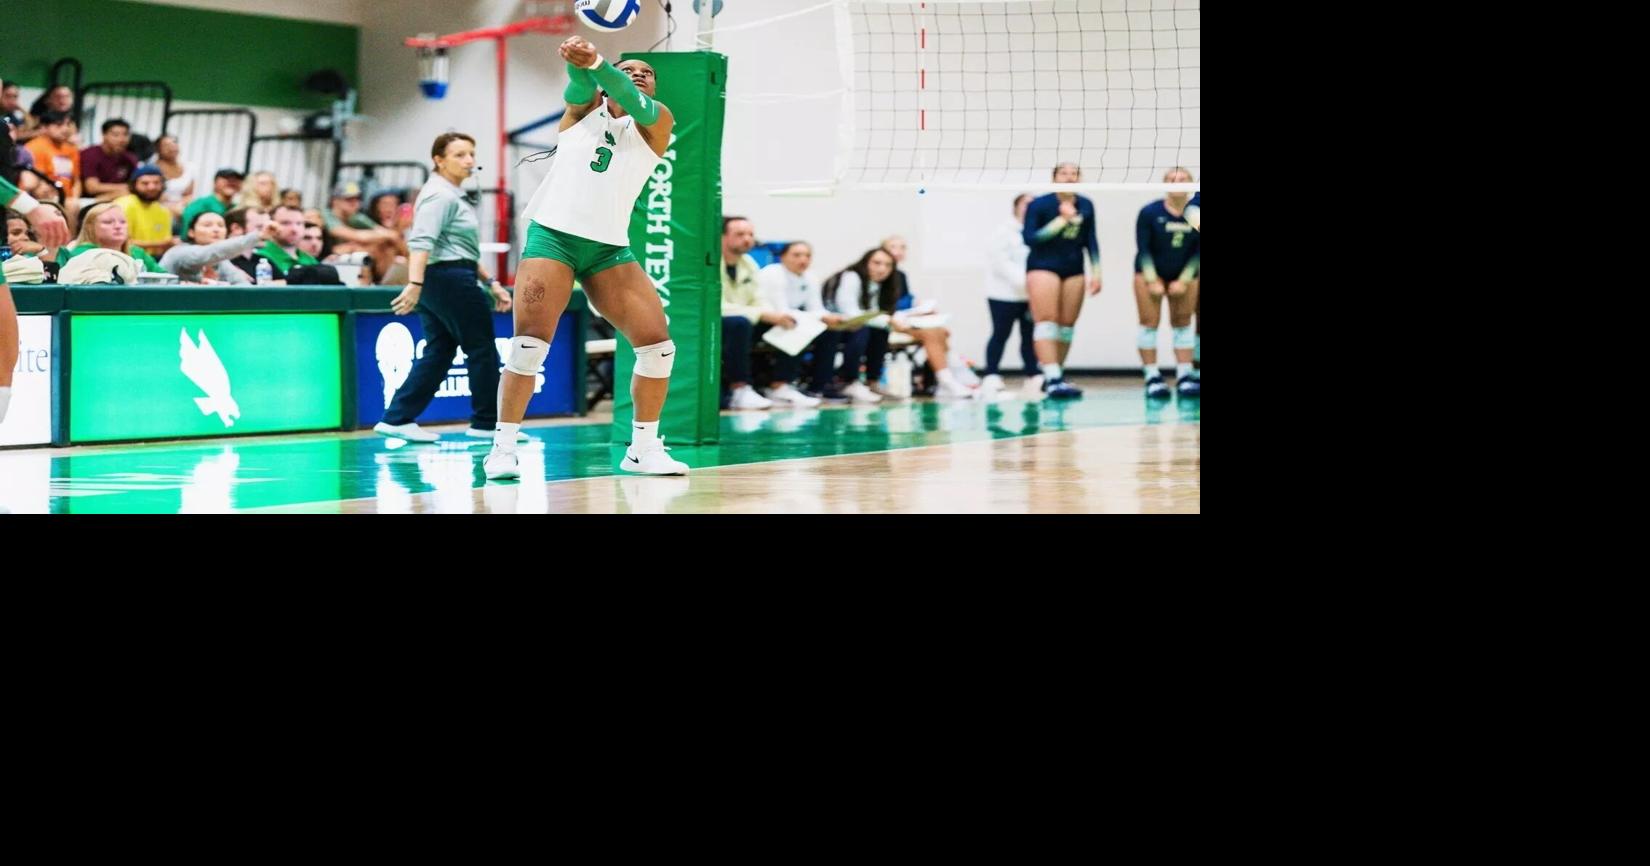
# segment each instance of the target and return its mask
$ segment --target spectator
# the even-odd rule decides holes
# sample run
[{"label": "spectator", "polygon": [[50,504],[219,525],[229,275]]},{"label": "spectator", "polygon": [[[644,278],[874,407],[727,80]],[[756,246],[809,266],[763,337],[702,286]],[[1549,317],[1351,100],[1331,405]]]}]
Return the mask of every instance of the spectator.
[{"label": "spectator", "polygon": [[[235,208],[225,215],[228,237],[234,238],[249,234],[254,235],[262,234],[263,226],[272,222],[268,213],[258,208]],[[257,263],[265,258],[259,253],[255,251],[232,259],[230,263],[256,280]]]},{"label": "spectator", "polygon": [[74,95],[72,89],[66,85],[60,84],[51,87],[32,104],[29,113],[37,118],[49,111],[55,111],[66,114],[73,114],[74,106]]},{"label": "spectator", "polygon": [[9,208],[4,211],[6,234],[6,244],[11,248],[13,255],[39,255],[45,248],[38,243],[38,236],[30,225],[26,216]]},{"label": "spectator", "polygon": [[[801,312],[819,319],[829,326],[841,324],[842,317],[826,310],[822,303],[820,286],[806,274],[812,255],[811,246],[804,242],[792,242],[785,247],[778,262],[767,265],[758,274],[758,285],[768,308],[788,312]],[[792,384],[799,374],[802,352],[793,357],[779,351],[775,363],[775,369],[765,396],[775,403],[806,407],[817,406],[822,400],[799,392]],[[841,340],[841,332],[826,329],[804,349],[814,351],[813,387],[826,396],[840,399],[842,395],[831,388],[831,373]]]},{"label": "spectator", "polygon": [[722,236],[722,289],[721,300],[724,379],[729,408],[739,410],[759,410],[771,408],[773,402],[757,393],[750,386],[751,354],[758,325],[795,327],[796,320],[787,313],[769,308],[758,287],[756,277],[758,270],[755,260],[747,254],[755,245],[754,228],[748,219],[738,216],[724,217]]},{"label": "spectator", "polygon": [[270,213],[276,213],[276,205],[281,205],[281,199],[274,172],[252,172],[252,181],[246,185],[246,190],[241,193],[239,204],[245,208],[263,208]]},{"label": "spectator", "polygon": [[1013,219],[1001,223],[992,237],[986,293],[993,324],[986,351],[986,366],[982,389],[984,394],[994,394],[1003,388],[999,365],[1010,335],[1018,322],[1020,336],[1020,352],[1026,379],[1025,389],[1029,398],[1041,399],[1042,380],[1036,355],[1030,307],[1025,288],[1025,266],[1028,250],[1022,231],[1025,212],[1033,196],[1023,192],[1013,200]]},{"label": "spectator", "polygon": [[212,195],[196,197],[183,211],[182,220],[184,225],[193,224],[195,214],[204,211],[209,211],[223,215],[227,214],[241,188],[244,176],[240,171],[232,168],[223,168],[215,173]]},{"label": "spectator", "polygon": [[228,227],[224,216],[208,211],[197,212],[187,234],[188,242],[169,249],[160,261],[162,267],[185,281],[213,284],[248,285],[254,284],[254,277],[238,268],[231,260],[239,255],[250,255],[260,244],[274,239],[277,230],[273,223],[266,223],[260,234],[245,234],[225,240]]},{"label": "spectator", "polygon": [[400,211],[402,202],[400,194],[393,190],[380,192],[372,197],[367,210],[372,220],[378,225],[396,232],[404,237],[411,224],[411,212],[404,215]]},{"label": "spectator", "polygon": [[324,232],[323,226],[317,223],[306,222],[304,226],[304,232],[298,246],[300,250],[319,260],[323,260]]},{"label": "spectator", "polygon": [[61,194],[67,199],[78,198],[80,193],[81,161],[81,151],[73,142],[73,128],[68,116],[60,112],[49,111],[39,117],[41,134],[29,141],[27,147],[31,154],[36,171],[61,188]]},{"label": "spectator", "polygon": [[320,262],[313,256],[300,248],[303,237],[305,223],[303,213],[297,209],[278,205],[274,212],[274,221],[278,228],[276,236],[257,251],[271,262],[276,279],[286,279],[287,272],[297,265],[316,265]]},{"label": "spectator", "polygon": [[81,217],[80,231],[74,244],[59,251],[58,262],[62,266],[75,257],[93,249],[108,249],[123,253],[133,258],[144,272],[165,273],[158,263],[145,249],[130,242],[127,220],[123,209],[112,202],[99,202],[88,207]]},{"label": "spectator", "polygon": [[72,90],[64,85],[55,85],[35,101],[25,116],[23,124],[16,135],[16,141],[21,144],[44,135],[44,115],[54,111],[67,116],[72,116],[74,101]]},{"label": "spectator", "polygon": [[284,206],[299,209],[303,209],[302,194],[300,190],[288,188],[280,191],[280,203]]},{"label": "spectator", "polygon": [[13,112],[4,108],[7,104],[15,106],[17,88],[12,82],[0,81],[0,176],[16,183],[22,192],[29,192],[19,174],[22,170],[33,166],[33,155],[17,139],[24,115],[20,110]]},{"label": "spectator", "polygon": [[104,122],[101,126],[102,139],[100,144],[81,150],[80,164],[85,195],[101,201],[111,201],[129,193],[128,183],[139,162],[137,156],[128,149],[131,137],[130,126],[124,119],[115,118]]},{"label": "spectator", "polygon": [[0,123],[5,123],[20,129],[27,122],[27,115],[23,110],[20,104],[20,86],[15,82],[7,80],[0,85]]},{"label": "spectator", "polygon": [[278,195],[278,187],[275,175],[267,171],[258,171],[251,176],[251,181],[237,200],[240,207],[258,207],[271,213],[280,202]]},{"label": "spectator", "polygon": [[[43,273],[36,280],[32,266],[27,270],[28,276],[20,275],[18,266],[7,267],[7,279],[12,282],[28,283],[39,282],[54,283],[60,266],[57,260],[59,249],[45,245],[27,216],[14,210],[7,209],[4,213],[6,235],[3,242],[12,248],[13,258],[24,257],[35,259]],[[62,213],[61,207],[55,203],[40,202],[40,207],[50,207]]]},{"label": "spectator", "polygon": [[185,207],[194,196],[195,177],[192,167],[184,165],[179,159],[180,149],[176,136],[168,134],[157,140],[155,156],[151,164],[161,172],[166,182],[161,201],[176,217],[180,217]]},{"label": "spectator", "polygon": [[403,264],[408,251],[405,242],[399,232],[379,226],[361,212],[362,194],[359,184],[352,182],[338,184],[333,194],[329,211],[322,214],[327,233],[333,241],[333,251],[340,254],[363,251],[370,257],[375,280],[380,280],[399,259]]},{"label": "spectator", "polygon": [[164,188],[164,177],[158,168],[151,166],[140,166],[133,174],[130,181],[132,193],[115,199],[115,204],[125,212],[132,242],[153,256],[160,257],[180,242],[173,232],[173,215],[160,201]]},{"label": "spectator", "polygon": [[11,249],[11,257],[3,262],[4,275],[0,283],[29,284],[45,282],[48,278],[44,260],[40,258],[45,249],[38,241],[38,236],[24,214],[8,209],[4,211],[5,231],[5,245]]}]

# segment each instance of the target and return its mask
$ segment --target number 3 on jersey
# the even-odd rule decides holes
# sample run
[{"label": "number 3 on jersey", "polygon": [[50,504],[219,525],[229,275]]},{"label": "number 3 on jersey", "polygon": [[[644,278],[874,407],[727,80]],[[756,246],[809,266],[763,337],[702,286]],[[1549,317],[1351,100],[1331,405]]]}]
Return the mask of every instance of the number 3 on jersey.
[{"label": "number 3 on jersey", "polygon": [[[612,156],[612,151],[607,147],[599,147],[596,149],[597,159],[588,166],[594,171],[600,173],[606,171],[609,166]],[[604,133],[608,145],[615,145],[616,143],[611,133]]]}]

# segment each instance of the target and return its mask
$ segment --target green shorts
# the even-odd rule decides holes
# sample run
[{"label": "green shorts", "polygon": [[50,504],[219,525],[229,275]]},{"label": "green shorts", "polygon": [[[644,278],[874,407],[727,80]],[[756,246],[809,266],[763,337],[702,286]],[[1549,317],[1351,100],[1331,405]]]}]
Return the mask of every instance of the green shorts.
[{"label": "green shorts", "polygon": [[543,226],[536,222],[530,222],[526,243],[521,259],[546,258],[566,263],[577,278],[581,279],[623,263],[637,261],[629,247],[606,244]]}]

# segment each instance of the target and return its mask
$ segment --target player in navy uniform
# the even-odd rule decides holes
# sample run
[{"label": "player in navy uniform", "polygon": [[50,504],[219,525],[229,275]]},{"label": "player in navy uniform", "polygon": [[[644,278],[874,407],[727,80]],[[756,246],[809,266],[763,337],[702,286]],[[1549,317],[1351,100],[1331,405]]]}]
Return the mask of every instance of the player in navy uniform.
[{"label": "player in navy uniform", "polygon": [[[1200,234],[1184,216],[1189,208],[1188,194],[1171,192],[1164,199],[1144,206],[1137,217],[1134,289],[1140,324],[1137,344],[1141,356],[1147,397],[1164,399],[1170,395],[1157,363],[1158,332],[1163,301],[1167,295],[1177,367],[1176,390],[1182,397],[1200,397],[1200,379],[1192,364],[1196,340],[1191,324],[1197,306]],[[1193,179],[1187,169],[1176,166],[1163,176],[1166,183],[1190,183]]]},{"label": "player in navy uniform", "polygon": [[[1082,391],[1064,380],[1062,366],[1070,350],[1074,326],[1083,303],[1085,276],[1089,296],[1101,291],[1099,248],[1093,202],[1084,196],[1057,191],[1034,199],[1028,207],[1022,231],[1029,250],[1027,258],[1027,291],[1035,324],[1033,332],[1046,398],[1069,399],[1080,398]],[[1056,183],[1080,182],[1080,170],[1075,163],[1060,163],[1052,173]]]}]

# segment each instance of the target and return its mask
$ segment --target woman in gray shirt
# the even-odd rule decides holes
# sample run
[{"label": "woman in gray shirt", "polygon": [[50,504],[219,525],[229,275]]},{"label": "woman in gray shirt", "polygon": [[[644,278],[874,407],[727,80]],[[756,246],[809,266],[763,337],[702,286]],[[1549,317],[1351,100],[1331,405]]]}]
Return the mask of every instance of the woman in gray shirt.
[{"label": "woman in gray shirt", "polygon": [[187,242],[167,250],[158,263],[162,269],[177,276],[183,281],[205,283],[209,281],[234,285],[251,285],[255,280],[228,260],[248,254],[275,237],[279,227],[270,222],[259,235],[245,234],[226,240],[227,226],[223,215],[206,210],[195,214],[186,232]]},{"label": "woman in gray shirt", "polygon": [[475,139],[462,133],[445,133],[434,139],[432,154],[436,170],[417,195],[413,223],[407,234],[409,283],[392,302],[392,310],[399,316],[418,311],[427,346],[374,429],[383,435],[415,442],[436,442],[438,434],[422,429],[416,422],[446,378],[459,346],[465,351],[472,398],[472,421],[466,436],[492,440],[497,420],[497,397],[501,360],[495,344],[492,311],[507,312],[511,307],[510,293],[489,277],[479,262],[479,223],[475,208],[459,186],[472,172],[475,162]]}]

